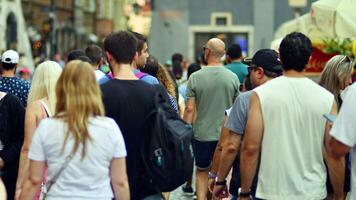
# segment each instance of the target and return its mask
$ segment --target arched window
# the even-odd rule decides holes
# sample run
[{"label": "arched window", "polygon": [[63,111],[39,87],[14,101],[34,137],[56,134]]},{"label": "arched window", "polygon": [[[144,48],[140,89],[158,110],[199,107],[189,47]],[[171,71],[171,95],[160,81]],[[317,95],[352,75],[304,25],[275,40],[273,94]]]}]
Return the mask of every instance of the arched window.
[{"label": "arched window", "polygon": [[6,25],[7,23],[6,34],[6,48],[9,49],[16,49],[17,41],[17,22],[15,14],[11,12],[8,16],[7,18]]}]

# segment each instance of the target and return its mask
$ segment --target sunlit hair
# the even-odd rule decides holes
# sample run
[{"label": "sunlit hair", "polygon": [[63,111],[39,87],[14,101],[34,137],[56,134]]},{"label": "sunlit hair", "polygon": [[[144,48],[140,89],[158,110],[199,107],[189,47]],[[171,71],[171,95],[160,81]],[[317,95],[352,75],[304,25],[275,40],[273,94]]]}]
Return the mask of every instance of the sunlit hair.
[{"label": "sunlit hair", "polygon": [[63,119],[68,124],[68,132],[66,132],[65,139],[62,152],[64,148],[70,133],[74,139],[74,146],[72,152],[73,153],[77,151],[80,144],[83,144],[82,153],[82,159],[85,157],[88,140],[91,140],[88,130],[88,123],[89,117],[99,116],[103,116],[104,112],[100,89],[97,83],[92,66],[86,62],[77,60],[67,63],[58,81],[56,89],[57,101],[55,115],[55,117]]},{"label": "sunlit hair", "polygon": [[62,69],[59,64],[53,61],[45,61],[38,65],[34,72],[33,78],[31,83],[31,87],[29,92],[28,103],[32,103],[33,102],[44,98],[48,98],[49,106],[50,109],[52,113],[53,113],[55,109],[56,101],[55,89],[58,79],[62,72]]},{"label": "sunlit hair", "polygon": [[340,90],[344,89],[347,85],[345,85],[346,80],[351,78],[353,67],[353,61],[349,58],[347,56],[341,55],[336,55],[327,62],[324,68],[320,78],[319,84],[326,89],[331,92],[334,96],[338,106],[340,107],[340,99],[339,101]]},{"label": "sunlit hair", "polygon": [[177,96],[174,83],[166,68],[163,65],[159,64],[158,63],[158,68],[157,77],[158,79],[161,83],[166,89],[169,94],[175,98],[177,97]]}]

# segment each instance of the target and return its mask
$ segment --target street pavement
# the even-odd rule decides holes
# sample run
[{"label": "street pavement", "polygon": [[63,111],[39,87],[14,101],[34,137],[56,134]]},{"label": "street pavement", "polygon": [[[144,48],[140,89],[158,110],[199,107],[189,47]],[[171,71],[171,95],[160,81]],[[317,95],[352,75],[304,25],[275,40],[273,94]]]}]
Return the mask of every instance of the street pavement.
[{"label": "street pavement", "polygon": [[[194,200],[194,195],[188,195],[183,192],[182,187],[182,186],[178,187],[177,189],[170,193],[169,200]],[[192,186],[195,192],[195,170],[196,170],[194,166],[193,177],[193,181]]]},{"label": "street pavement", "polygon": [[176,191],[171,192],[169,199],[170,200],[193,200],[194,198],[194,196],[192,195],[187,195],[183,193],[185,192],[183,192],[181,187],[180,187],[175,190]]},{"label": "street pavement", "polygon": [[[191,195],[189,195],[185,194],[182,190],[182,186],[181,186],[177,188],[177,189],[170,193],[169,200],[192,200],[196,199],[195,196]],[[193,179],[193,183],[192,185],[195,192],[195,168],[194,166]],[[228,183],[229,182],[231,178],[231,170],[227,178]],[[226,198],[226,200],[229,200],[229,198]],[[229,185],[229,184],[230,183],[226,184]]]}]

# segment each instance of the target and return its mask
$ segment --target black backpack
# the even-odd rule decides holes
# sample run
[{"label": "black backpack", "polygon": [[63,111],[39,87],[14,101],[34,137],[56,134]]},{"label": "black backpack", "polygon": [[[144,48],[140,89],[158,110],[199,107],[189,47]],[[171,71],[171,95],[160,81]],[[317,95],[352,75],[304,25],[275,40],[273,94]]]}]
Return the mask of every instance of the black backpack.
[{"label": "black backpack", "polygon": [[143,162],[147,178],[158,192],[168,192],[173,190],[185,183],[188,178],[192,175],[193,165],[193,156],[190,148],[191,140],[193,132],[191,127],[185,123],[171,106],[167,99],[168,95],[160,89],[157,90],[161,90],[155,96],[155,108],[149,115],[147,119],[149,131],[144,140],[142,151]]}]

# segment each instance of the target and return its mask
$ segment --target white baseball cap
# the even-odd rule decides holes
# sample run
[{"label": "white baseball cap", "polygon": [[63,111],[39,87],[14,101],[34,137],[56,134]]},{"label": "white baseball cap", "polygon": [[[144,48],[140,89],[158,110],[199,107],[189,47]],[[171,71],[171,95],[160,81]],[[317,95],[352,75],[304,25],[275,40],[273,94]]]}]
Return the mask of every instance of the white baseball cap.
[{"label": "white baseball cap", "polygon": [[19,61],[19,55],[16,51],[12,50],[8,50],[3,53],[1,58],[1,62],[6,63],[13,64],[17,64]]}]

